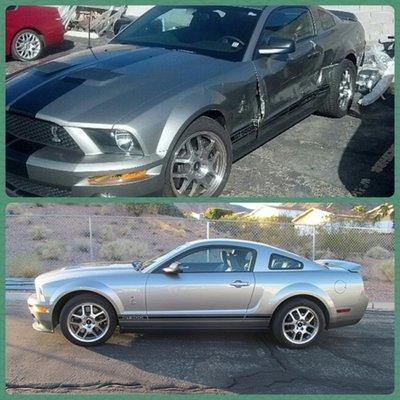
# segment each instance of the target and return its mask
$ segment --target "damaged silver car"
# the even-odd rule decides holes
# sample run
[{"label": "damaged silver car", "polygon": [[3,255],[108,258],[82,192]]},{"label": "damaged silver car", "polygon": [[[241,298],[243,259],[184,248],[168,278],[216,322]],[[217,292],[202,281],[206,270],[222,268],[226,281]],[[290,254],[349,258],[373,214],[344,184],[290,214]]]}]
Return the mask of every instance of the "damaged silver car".
[{"label": "damaged silver car", "polygon": [[342,117],[347,113],[355,93],[356,75],[363,58],[365,44],[364,29],[353,14],[328,11],[319,7],[290,6],[249,7],[245,6],[156,6],[125,28],[106,46],[91,48],[40,65],[10,78],[6,83],[7,189],[10,195],[41,196],[136,196],[161,194],[167,196],[215,196],[222,192],[230,173],[232,162],[239,159],[317,110],[333,117]]}]

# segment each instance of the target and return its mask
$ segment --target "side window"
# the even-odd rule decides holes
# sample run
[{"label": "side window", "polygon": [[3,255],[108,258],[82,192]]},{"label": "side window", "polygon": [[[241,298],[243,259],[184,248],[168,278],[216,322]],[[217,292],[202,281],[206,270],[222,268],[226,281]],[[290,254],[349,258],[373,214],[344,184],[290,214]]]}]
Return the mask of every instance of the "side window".
[{"label": "side window", "polygon": [[297,7],[290,7],[288,8],[281,8],[276,10],[268,17],[263,34],[262,43],[268,43],[270,37],[274,36],[298,41],[314,35],[314,26],[311,14],[308,9]]},{"label": "side window", "polygon": [[325,31],[332,29],[336,24],[335,23],[334,17],[329,13],[324,11],[325,10],[318,9],[318,13],[322,29]]},{"label": "side window", "polygon": [[296,270],[303,269],[303,263],[297,260],[284,256],[276,254],[272,254],[270,258],[269,264],[268,268],[272,270]]},{"label": "side window", "polygon": [[201,250],[195,251],[180,258],[178,256],[174,261],[180,263],[183,273],[217,272],[249,272],[252,270],[255,259],[255,251],[251,249],[239,247],[222,247],[201,248]]}]

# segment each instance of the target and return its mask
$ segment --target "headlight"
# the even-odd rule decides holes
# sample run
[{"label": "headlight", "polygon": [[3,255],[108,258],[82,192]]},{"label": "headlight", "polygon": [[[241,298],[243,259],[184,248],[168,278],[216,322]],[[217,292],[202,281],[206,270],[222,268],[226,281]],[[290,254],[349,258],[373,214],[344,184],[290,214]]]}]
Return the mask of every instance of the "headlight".
[{"label": "headlight", "polygon": [[38,298],[41,302],[45,302],[45,297],[43,291],[41,287],[37,287],[36,290],[36,294]]},{"label": "headlight", "polygon": [[111,130],[107,129],[93,129],[85,128],[84,130],[92,140],[93,140],[103,153],[122,153],[128,155],[133,155],[142,156],[143,152],[137,140],[133,134],[127,131],[118,129]]},{"label": "headlight", "polygon": [[135,143],[135,139],[131,133],[129,132],[117,130],[111,134],[114,135],[115,142],[118,147],[124,152],[127,154],[131,154],[132,150],[134,150],[136,145],[136,149],[137,147],[137,143]]}]

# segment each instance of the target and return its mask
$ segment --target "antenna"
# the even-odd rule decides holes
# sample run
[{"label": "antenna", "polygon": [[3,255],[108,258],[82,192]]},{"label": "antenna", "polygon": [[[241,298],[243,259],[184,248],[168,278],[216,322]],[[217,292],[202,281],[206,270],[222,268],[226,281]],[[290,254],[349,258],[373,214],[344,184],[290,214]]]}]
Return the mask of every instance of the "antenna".
[{"label": "antenna", "polygon": [[92,11],[90,8],[89,12],[89,16],[88,31],[88,49],[91,49],[91,21],[92,15]]}]

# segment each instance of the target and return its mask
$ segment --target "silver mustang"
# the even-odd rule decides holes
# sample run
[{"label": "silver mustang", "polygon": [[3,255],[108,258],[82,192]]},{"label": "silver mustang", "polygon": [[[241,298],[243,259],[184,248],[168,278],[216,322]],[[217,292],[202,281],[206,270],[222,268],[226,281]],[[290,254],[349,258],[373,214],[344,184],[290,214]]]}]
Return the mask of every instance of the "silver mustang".
[{"label": "silver mustang", "polygon": [[363,59],[365,43],[364,30],[353,15],[333,13],[319,7],[291,6],[246,7],[240,6],[157,6],[124,29],[107,45],[72,54],[38,66],[8,79],[6,84],[7,186],[9,194],[37,196],[136,196],[155,194],[170,196],[211,196],[220,194],[229,176],[232,163],[317,110],[334,117],[342,117],[347,113],[354,95],[357,69]]},{"label": "silver mustang", "polygon": [[317,263],[281,249],[250,241],[221,239],[190,242],[169,252],[161,257],[144,262],[121,265],[64,268],[41,275],[35,280],[36,292],[28,298],[28,306],[35,320],[33,326],[37,331],[52,332],[59,323],[64,336],[72,343],[83,346],[95,345],[107,341],[118,325],[120,331],[176,330],[181,329],[244,329],[265,331],[270,327],[274,336],[281,344],[293,348],[305,347],[316,341],[324,329],[355,324],[362,318],[368,302],[358,264],[335,260],[325,260]]}]

